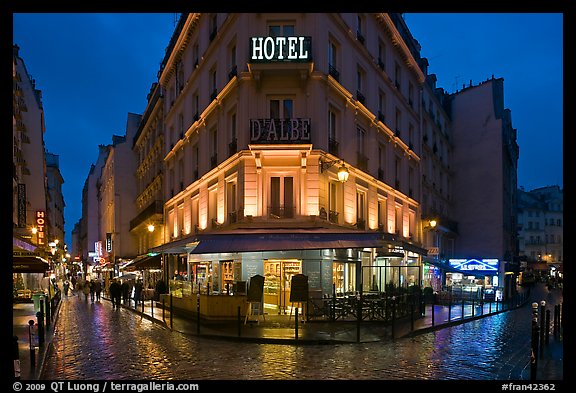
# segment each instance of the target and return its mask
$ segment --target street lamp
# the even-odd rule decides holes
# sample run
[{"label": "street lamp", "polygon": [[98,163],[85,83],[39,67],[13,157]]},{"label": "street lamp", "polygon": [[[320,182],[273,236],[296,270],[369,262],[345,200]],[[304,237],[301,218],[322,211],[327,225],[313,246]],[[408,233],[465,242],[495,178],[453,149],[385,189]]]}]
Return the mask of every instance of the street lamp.
[{"label": "street lamp", "polygon": [[154,232],[155,228],[156,227],[152,224],[149,224],[147,227],[148,231],[150,232]]},{"label": "street lamp", "polygon": [[330,168],[336,164],[341,164],[341,165],[337,172],[338,180],[343,183],[347,181],[349,176],[349,171],[342,161],[343,160],[338,160],[324,161],[320,160],[320,172],[322,173]]}]

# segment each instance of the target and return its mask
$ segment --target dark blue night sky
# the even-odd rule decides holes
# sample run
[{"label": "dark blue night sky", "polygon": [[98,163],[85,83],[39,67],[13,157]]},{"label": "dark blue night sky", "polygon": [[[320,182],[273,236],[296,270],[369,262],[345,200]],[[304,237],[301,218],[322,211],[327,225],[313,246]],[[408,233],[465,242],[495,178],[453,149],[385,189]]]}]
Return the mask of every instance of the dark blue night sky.
[{"label": "dark blue night sky", "polygon": [[[177,14],[90,14],[39,14],[13,14],[13,43],[18,45],[28,71],[42,92],[46,126],[45,141],[48,151],[60,156],[60,168],[65,182],[63,188],[65,201],[66,243],[71,244],[71,231],[81,215],[81,193],[91,165],[97,160],[99,144],[111,144],[113,134],[124,135],[128,112],[142,113],[146,106],[146,97],[153,82],[157,81],[157,73],[177,20]],[[563,185],[563,15],[559,13],[417,14],[406,13],[404,18],[413,35],[422,45],[421,55],[429,60],[429,73],[437,74],[438,86],[451,93],[471,83],[475,85],[491,77],[503,78],[505,107],[511,110],[513,127],[517,129],[520,154],[517,184],[528,190],[549,185]]]}]

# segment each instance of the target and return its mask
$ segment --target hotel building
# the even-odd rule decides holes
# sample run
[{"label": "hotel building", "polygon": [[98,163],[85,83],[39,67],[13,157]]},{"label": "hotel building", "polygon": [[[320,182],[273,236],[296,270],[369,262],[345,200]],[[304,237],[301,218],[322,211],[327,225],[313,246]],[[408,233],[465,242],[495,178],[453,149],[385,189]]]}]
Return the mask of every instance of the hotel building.
[{"label": "hotel building", "polygon": [[[322,14],[318,13],[238,14],[184,14],[173,35],[158,76],[163,95],[160,101],[165,130],[155,133],[165,149],[163,183],[164,214],[163,243],[149,250],[163,254],[165,275],[186,277],[181,289],[185,295],[195,292],[228,293],[255,275],[264,276],[264,303],[282,313],[289,305],[290,282],[294,273],[307,275],[310,297],[382,289],[387,285],[406,287],[420,284],[422,249],[421,211],[422,89],[426,77],[421,68],[421,59],[414,56],[395,26],[400,15],[378,14]],[[149,152],[159,148],[152,137],[139,151]],[[139,168],[144,168],[151,160],[140,154]],[[142,202],[140,209],[153,203],[152,197]]]}]

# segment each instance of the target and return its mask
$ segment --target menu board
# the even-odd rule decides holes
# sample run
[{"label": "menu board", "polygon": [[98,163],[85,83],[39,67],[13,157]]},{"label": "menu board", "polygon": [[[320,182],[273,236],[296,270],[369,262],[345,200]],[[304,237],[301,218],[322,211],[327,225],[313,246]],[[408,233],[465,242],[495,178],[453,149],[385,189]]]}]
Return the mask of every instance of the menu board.
[{"label": "menu board", "polygon": [[301,274],[297,274],[292,276],[291,283],[290,302],[306,302],[308,299],[308,276]]},{"label": "menu board", "polygon": [[321,289],[320,276],[320,272],[318,271],[311,271],[309,272],[308,273],[308,278],[309,288],[312,289]]},{"label": "menu board", "polygon": [[264,277],[260,275],[255,275],[250,278],[248,289],[247,298],[247,302],[260,302],[262,301],[264,282]]}]

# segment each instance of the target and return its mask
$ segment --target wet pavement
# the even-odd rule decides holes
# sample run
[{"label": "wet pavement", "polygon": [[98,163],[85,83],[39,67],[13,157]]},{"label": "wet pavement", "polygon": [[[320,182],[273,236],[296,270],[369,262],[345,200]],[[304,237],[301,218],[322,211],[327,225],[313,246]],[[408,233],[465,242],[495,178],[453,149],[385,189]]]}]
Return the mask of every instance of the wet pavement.
[{"label": "wet pavement", "polygon": [[[549,309],[563,300],[559,290],[548,291],[544,286],[537,286],[526,303],[508,311],[500,311],[487,317],[488,309],[475,309],[475,319],[469,315],[461,318],[461,307],[453,307],[449,323],[447,308],[436,306],[433,326],[431,309],[427,308],[425,318],[397,321],[394,326],[376,322],[300,322],[296,333],[294,317],[268,315],[257,323],[200,324],[200,330],[193,319],[176,317],[171,320],[169,311],[147,305],[144,310],[125,307],[115,311],[108,300],[92,303],[76,297],[63,298],[44,360],[33,374],[22,367],[22,379],[75,380],[151,379],[246,380],[316,380],[320,379],[389,380],[530,380],[531,301],[547,300]],[[539,360],[536,380],[563,380],[563,328],[558,335],[551,334]],[[21,355],[21,362],[26,362],[26,350]]]}]

